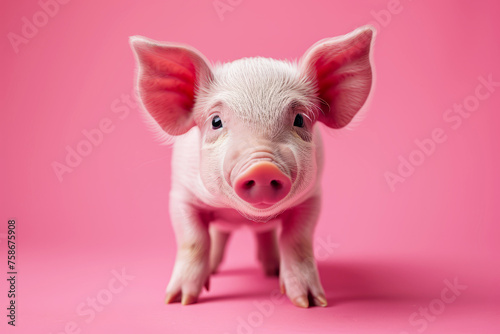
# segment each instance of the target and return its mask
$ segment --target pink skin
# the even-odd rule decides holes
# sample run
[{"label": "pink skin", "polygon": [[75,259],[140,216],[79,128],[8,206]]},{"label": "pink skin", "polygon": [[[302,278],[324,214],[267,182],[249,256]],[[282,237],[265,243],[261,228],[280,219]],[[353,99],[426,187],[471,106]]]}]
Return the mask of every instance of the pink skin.
[{"label": "pink skin", "polygon": [[253,162],[252,165],[239,173],[233,184],[233,188],[239,197],[253,206],[260,209],[268,208],[282,199],[287,195],[291,187],[291,181],[273,162],[266,161]]},{"label": "pink skin", "polygon": [[327,302],[319,277],[313,253],[313,232],[319,215],[321,198],[320,180],[323,162],[322,142],[317,125],[318,121],[332,128],[342,128],[350,122],[368,98],[372,82],[370,52],[373,39],[373,28],[363,27],[347,35],[320,41],[305,53],[298,64],[263,58],[246,58],[214,67],[197,51],[191,48],[170,43],[158,43],[142,37],[130,38],[138,63],[138,88],[144,108],[168,139],[175,137],[172,165],[172,184],[169,209],[178,247],[176,260],[171,278],[166,290],[166,303],[178,301],[187,304],[195,303],[204,285],[208,291],[210,274],[216,271],[223,258],[224,250],[231,231],[243,225],[249,226],[255,230],[258,247],[258,257],[267,275],[279,274],[280,288],[296,306],[307,307],[311,304],[325,307]]}]

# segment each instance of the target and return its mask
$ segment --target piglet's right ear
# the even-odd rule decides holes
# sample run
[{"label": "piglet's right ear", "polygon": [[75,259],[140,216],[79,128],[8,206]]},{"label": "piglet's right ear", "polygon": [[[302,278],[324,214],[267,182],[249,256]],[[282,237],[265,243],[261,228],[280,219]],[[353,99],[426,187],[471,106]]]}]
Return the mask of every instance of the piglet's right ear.
[{"label": "piglet's right ear", "polygon": [[184,133],[194,126],[193,108],[198,87],[212,78],[212,72],[208,63],[200,52],[188,47],[172,44],[164,44],[139,36],[130,37],[131,46],[135,53],[138,64],[138,89],[139,95],[146,109],[165,132],[171,135],[179,135]]}]

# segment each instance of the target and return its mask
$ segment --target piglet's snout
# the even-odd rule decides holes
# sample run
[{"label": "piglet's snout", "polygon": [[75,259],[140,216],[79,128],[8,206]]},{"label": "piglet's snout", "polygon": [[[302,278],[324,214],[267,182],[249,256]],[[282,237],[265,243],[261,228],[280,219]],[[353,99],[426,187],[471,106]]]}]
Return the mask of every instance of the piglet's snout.
[{"label": "piglet's snout", "polygon": [[289,193],[291,186],[291,182],[288,176],[283,173],[275,164],[267,161],[262,161],[254,164],[237,176],[233,184],[235,192],[240,198],[258,208],[265,208],[270,206],[284,198]]}]

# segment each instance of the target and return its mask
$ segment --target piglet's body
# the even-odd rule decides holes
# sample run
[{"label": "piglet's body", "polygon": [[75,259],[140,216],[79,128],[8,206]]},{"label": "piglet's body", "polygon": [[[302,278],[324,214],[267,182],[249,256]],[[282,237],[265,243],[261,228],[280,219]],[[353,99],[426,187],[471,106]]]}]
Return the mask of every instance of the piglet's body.
[{"label": "piglet's body", "polygon": [[255,229],[258,246],[258,257],[267,275],[279,274],[281,288],[295,305],[308,308],[310,299],[316,305],[323,306],[327,304],[313,255],[313,233],[320,210],[321,194],[320,184],[323,162],[323,149],[317,121],[333,128],[342,128],[348,124],[366,101],[372,84],[370,57],[373,29],[364,27],[344,36],[320,41],[305,53],[298,64],[264,58],[245,58],[214,67],[197,51],[188,47],[167,43],[160,43],[141,37],[131,37],[131,43],[139,63],[138,88],[144,107],[167,135],[175,137],[172,165],[172,187],[170,197],[170,214],[178,245],[177,258],[167,290],[166,303],[180,301],[184,304],[195,303],[204,285],[208,289],[210,274],[216,271],[222,259],[225,246],[231,231],[244,225]]}]

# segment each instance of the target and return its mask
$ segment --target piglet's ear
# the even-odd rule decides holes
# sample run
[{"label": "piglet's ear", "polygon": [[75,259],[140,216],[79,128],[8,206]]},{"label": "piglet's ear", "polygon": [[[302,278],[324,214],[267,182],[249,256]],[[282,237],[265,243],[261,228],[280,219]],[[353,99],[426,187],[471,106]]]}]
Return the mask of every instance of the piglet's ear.
[{"label": "piglet's ear", "polygon": [[364,26],[344,36],[322,40],[311,47],[302,58],[300,64],[302,74],[314,81],[317,85],[317,93],[323,111],[318,119],[331,128],[342,128],[349,123],[365,102],[370,92],[372,81],[372,70],[370,62],[370,50],[375,29],[369,26]]},{"label": "piglet's ear", "polygon": [[212,73],[209,64],[199,52],[191,48],[173,44],[164,44],[139,36],[130,37],[130,43],[138,62],[138,89],[139,95],[146,109],[165,132],[171,135],[179,135],[185,133],[195,124],[192,110],[195,102],[195,98],[198,87],[205,82],[211,79]]}]

